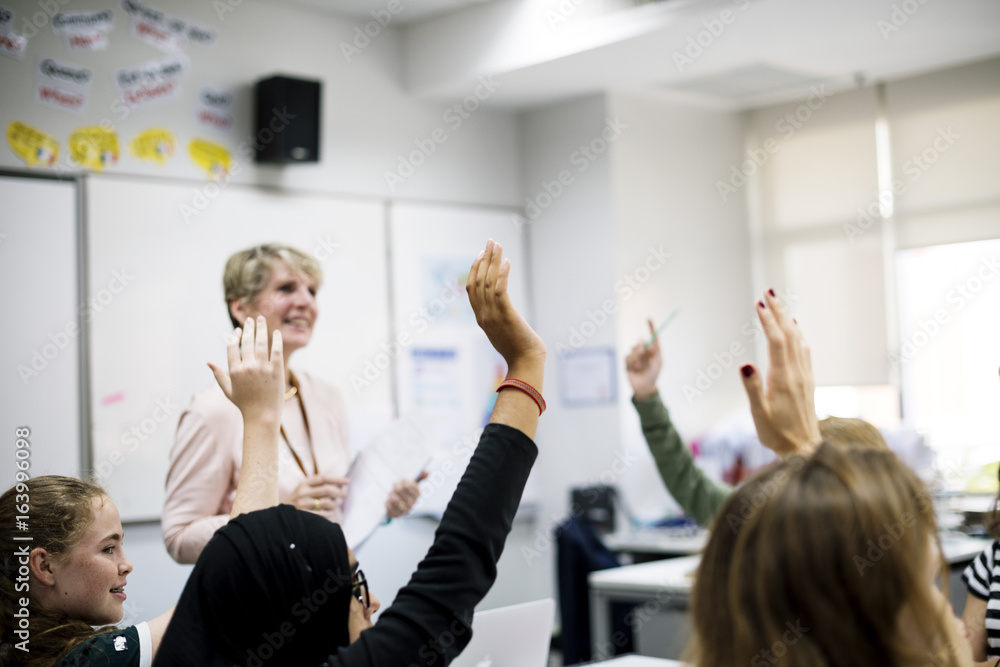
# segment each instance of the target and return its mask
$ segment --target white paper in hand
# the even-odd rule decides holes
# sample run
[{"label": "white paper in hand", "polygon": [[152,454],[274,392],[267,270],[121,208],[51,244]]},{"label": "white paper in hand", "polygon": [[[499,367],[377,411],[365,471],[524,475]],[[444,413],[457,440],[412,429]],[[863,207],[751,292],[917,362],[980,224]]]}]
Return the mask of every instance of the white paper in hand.
[{"label": "white paper in hand", "polygon": [[387,517],[386,503],[395,483],[405,479],[416,479],[427,466],[436,447],[425,434],[425,429],[419,426],[419,416],[411,415],[394,421],[358,454],[348,474],[348,492],[343,505],[344,518],[341,525],[348,545],[352,550],[357,549]]}]

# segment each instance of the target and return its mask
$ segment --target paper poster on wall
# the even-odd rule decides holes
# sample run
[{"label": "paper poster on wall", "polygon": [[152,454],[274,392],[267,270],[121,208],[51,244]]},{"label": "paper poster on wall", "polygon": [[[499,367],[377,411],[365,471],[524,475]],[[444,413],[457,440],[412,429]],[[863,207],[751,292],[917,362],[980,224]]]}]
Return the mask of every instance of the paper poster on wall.
[{"label": "paper poster on wall", "polygon": [[88,94],[94,71],[86,67],[50,58],[38,58],[36,70],[36,101],[57,108],[81,114],[87,109]]},{"label": "paper poster on wall", "polygon": [[595,347],[563,352],[559,359],[559,379],[560,395],[564,406],[577,407],[614,404],[617,397],[616,355],[614,348]]},{"label": "paper poster on wall", "polygon": [[433,349],[429,348],[412,349],[413,370],[412,381],[414,404],[417,408],[430,412],[447,411],[461,407],[460,380],[460,371],[457,351],[452,348]]},{"label": "paper poster on wall", "polygon": [[189,155],[196,165],[200,168],[213,180],[217,180],[226,176],[231,168],[232,158],[230,151],[225,146],[202,139],[193,139],[189,145]]},{"label": "paper poster on wall", "polygon": [[14,22],[15,14],[13,9],[4,6],[0,6],[0,54],[19,60],[23,60],[25,53],[28,39],[19,33],[14,32]]},{"label": "paper poster on wall", "polygon": [[149,61],[127,68],[116,70],[114,74],[114,80],[120,92],[120,101],[130,108],[135,108],[155,103],[175,97],[180,91],[180,77],[187,73],[188,65],[184,57],[173,57],[160,60]]},{"label": "paper poster on wall", "polygon": [[79,50],[88,51],[105,50],[108,46],[108,32],[114,28],[114,12],[110,9],[105,10],[60,12],[52,16],[52,28],[54,33],[63,36],[68,50],[74,51]]},{"label": "paper poster on wall", "polygon": [[80,127],[70,135],[69,148],[70,158],[76,163],[85,168],[100,172],[106,168],[115,166],[119,159],[119,145],[117,136],[115,132],[100,126]]},{"label": "paper poster on wall", "polygon": [[201,126],[220,131],[226,131],[232,128],[233,122],[233,112],[234,96],[232,92],[203,85],[199,91],[196,107],[196,120]]},{"label": "paper poster on wall", "polygon": [[29,167],[38,166],[52,166],[58,158],[59,145],[56,139],[40,130],[18,121],[12,121],[7,128],[7,140],[12,152]]},{"label": "paper poster on wall", "polygon": [[164,128],[151,128],[135,136],[129,144],[132,155],[141,160],[152,161],[162,165],[175,154],[176,142],[172,133]]},{"label": "paper poster on wall", "polygon": [[0,54],[10,57],[17,60],[23,60],[26,50],[28,40],[22,35],[12,32],[5,34],[0,34]]},{"label": "paper poster on wall", "polygon": [[467,299],[465,286],[468,279],[469,263],[467,258],[449,258],[433,257],[424,259],[423,273],[421,289],[423,296],[423,303],[427,305],[427,319],[431,322],[444,323],[448,322],[459,323],[467,323],[474,322],[474,316]]},{"label": "paper poster on wall", "polygon": [[190,42],[206,46],[214,44],[217,33],[212,29],[180,17],[169,15],[157,8],[134,0],[121,0],[122,9],[131,17],[131,34],[140,40],[166,52],[179,52]]},{"label": "paper poster on wall", "polygon": [[13,30],[14,22],[14,10],[0,4],[0,34],[6,34]]}]

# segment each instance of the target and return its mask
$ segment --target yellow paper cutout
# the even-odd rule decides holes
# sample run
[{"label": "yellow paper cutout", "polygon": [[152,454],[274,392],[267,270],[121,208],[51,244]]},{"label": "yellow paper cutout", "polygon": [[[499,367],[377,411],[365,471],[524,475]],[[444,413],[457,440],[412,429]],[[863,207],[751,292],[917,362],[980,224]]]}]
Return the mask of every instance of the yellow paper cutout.
[{"label": "yellow paper cutout", "polygon": [[117,136],[114,131],[98,126],[79,127],[70,137],[69,146],[71,159],[82,166],[99,172],[108,167],[117,164],[119,157],[119,146]]},{"label": "yellow paper cutout", "polygon": [[193,139],[189,145],[189,153],[194,162],[206,172],[211,179],[218,180],[228,175],[231,167],[231,155],[227,147],[202,139]]},{"label": "yellow paper cutout", "polygon": [[174,155],[176,143],[171,132],[164,128],[151,128],[134,137],[130,143],[130,150],[138,159],[154,161],[161,165]]},{"label": "yellow paper cutout", "polygon": [[53,165],[58,157],[59,145],[55,138],[39,130],[18,121],[12,121],[7,128],[7,140],[12,151],[30,167],[38,165],[49,166]]}]

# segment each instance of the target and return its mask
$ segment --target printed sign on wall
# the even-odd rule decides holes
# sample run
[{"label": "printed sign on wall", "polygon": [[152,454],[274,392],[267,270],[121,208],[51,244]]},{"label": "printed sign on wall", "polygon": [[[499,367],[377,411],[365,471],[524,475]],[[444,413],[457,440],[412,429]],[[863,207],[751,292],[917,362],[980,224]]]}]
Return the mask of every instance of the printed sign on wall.
[{"label": "printed sign on wall", "polygon": [[221,131],[229,130],[233,124],[233,107],[234,95],[230,92],[217,89],[203,85],[199,92],[198,102],[196,108],[196,118],[200,125]]},{"label": "printed sign on wall", "polygon": [[19,60],[23,60],[26,50],[28,40],[22,35],[12,32],[5,34],[0,34],[0,54]]},{"label": "printed sign on wall", "polygon": [[131,18],[131,33],[142,41],[166,52],[180,52],[190,41],[207,47],[213,44],[216,38],[216,31],[176,16],[170,16],[155,7],[133,0],[122,0],[121,5],[123,9]]},{"label": "printed sign on wall", "polygon": [[130,109],[158,102],[176,96],[180,90],[180,78],[187,70],[187,61],[180,56],[161,60],[149,61],[132,67],[117,70],[114,75],[115,82],[120,92],[120,100]]},{"label": "printed sign on wall", "polygon": [[105,50],[108,45],[108,33],[113,27],[113,10],[108,9],[99,11],[77,11],[56,13],[52,18],[52,24],[53,32],[63,36],[69,50]]},{"label": "printed sign on wall", "polygon": [[36,100],[44,104],[72,112],[82,113],[87,109],[88,92],[93,76],[93,71],[89,68],[49,58],[41,58],[37,60],[36,77]]}]

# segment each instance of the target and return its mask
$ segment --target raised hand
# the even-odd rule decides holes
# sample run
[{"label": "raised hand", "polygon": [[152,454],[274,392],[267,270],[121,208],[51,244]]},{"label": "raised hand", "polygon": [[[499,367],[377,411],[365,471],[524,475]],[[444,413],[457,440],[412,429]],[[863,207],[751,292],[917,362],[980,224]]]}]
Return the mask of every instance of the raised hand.
[{"label": "raised hand", "polygon": [[467,291],[477,322],[486,334],[492,345],[512,369],[523,361],[534,361],[544,358],[546,353],[545,344],[514,307],[507,291],[510,263],[503,260],[503,250],[501,245],[490,240],[485,249],[474,262],[470,269],[467,285]]},{"label": "raised hand", "polygon": [[[518,379],[541,394],[543,387],[546,345],[514,307],[507,292],[510,263],[503,260],[501,246],[490,240],[485,249],[477,258],[470,269],[466,288],[477,322],[495,348],[508,364],[507,379]],[[504,388],[499,394],[489,422],[509,425],[530,437],[534,436],[541,410],[532,397],[518,389]]]},{"label": "raised hand", "polygon": [[277,461],[277,448],[285,385],[281,331],[274,331],[270,354],[268,352],[268,333],[265,317],[258,316],[256,322],[248,317],[242,330],[236,328],[227,345],[228,373],[210,363],[209,364],[223,392],[241,411],[243,418],[243,446],[242,467],[230,518],[278,504]]},{"label": "raised hand", "polygon": [[243,412],[244,419],[266,420],[280,423],[285,385],[281,331],[274,331],[270,355],[268,351],[268,333],[265,317],[258,316],[255,324],[254,319],[248,317],[242,331],[237,327],[227,344],[228,373],[211,363],[208,364],[225,395]]},{"label": "raised hand", "polygon": [[811,353],[798,327],[785,312],[770,289],[762,301],[757,303],[757,312],[769,344],[770,365],[765,387],[759,371],[750,363],[741,368],[744,386],[750,401],[752,415],[760,441],[781,456],[796,452],[806,453],[812,451],[822,440],[815,411],[814,394],[815,387],[811,367]]},{"label": "raised hand", "polygon": [[662,367],[662,358],[655,328],[652,320],[647,320],[650,331],[653,337],[653,342],[648,346],[643,342],[638,343],[626,357],[626,363],[627,373],[635,398],[640,399],[648,398],[657,392],[656,382]]}]

